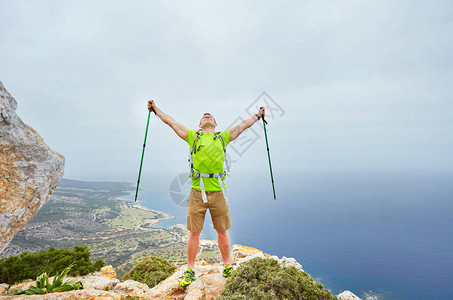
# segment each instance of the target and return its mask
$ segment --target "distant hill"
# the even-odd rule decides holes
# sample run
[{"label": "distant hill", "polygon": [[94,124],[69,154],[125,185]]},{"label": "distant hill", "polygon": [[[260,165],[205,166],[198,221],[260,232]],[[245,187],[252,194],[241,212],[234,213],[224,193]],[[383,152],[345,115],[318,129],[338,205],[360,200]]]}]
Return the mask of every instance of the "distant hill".
[{"label": "distant hill", "polygon": [[58,187],[67,188],[85,189],[98,190],[122,191],[127,191],[135,189],[135,184],[126,182],[93,182],[74,180],[70,179],[62,178],[59,183]]}]

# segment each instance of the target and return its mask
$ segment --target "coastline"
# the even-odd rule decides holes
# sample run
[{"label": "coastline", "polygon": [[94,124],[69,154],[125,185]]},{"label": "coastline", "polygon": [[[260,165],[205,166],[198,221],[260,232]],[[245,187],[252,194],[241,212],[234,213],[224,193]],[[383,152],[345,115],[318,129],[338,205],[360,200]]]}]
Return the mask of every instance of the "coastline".
[{"label": "coastline", "polygon": [[[127,195],[119,196],[120,197],[115,197],[115,200],[122,201],[126,202],[126,203],[132,207],[133,207],[142,211],[149,212],[153,214],[161,216],[158,218],[152,218],[148,219],[146,223],[149,224],[151,228],[160,228],[158,227],[154,227],[160,222],[165,220],[176,219],[176,217],[161,211],[148,208],[143,205],[141,199],[136,202],[129,197],[134,197],[135,193],[135,190],[126,190],[121,192],[128,194]],[[148,189],[144,188],[140,188],[139,191],[141,190],[145,191]],[[142,227],[141,227],[141,229],[146,229]]]},{"label": "coastline", "polygon": [[[163,212],[151,209],[148,208],[140,204],[131,205],[136,208],[144,211],[162,215],[164,216],[161,218],[149,220],[149,225],[150,223],[152,228],[158,228],[163,229],[159,227],[155,227],[160,221],[170,219],[174,219],[177,217],[169,215]],[[217,241],[213,239],[200,239],[200,245],[203,246],[209,246],[207,247],[217,246]],[[188,232],[185,225],[183,224],[175,224],[168,227],[170,228],[164,228],[167,230],[177,229],[181,231],[185,231],[188,235]]]},{"label": "coastline", "polygon": [[134,204],[131,206],[138,208],[138,209],[146,211],[151,212],[165,216],[164,217],[160,219],[173,219],[177,217],[173,216],[172,216],[163,212],[151,209],[150,209],[146,207],[141,204],[137,203],[139,204]]},{"label": "coastline", "polygon": [[159,228],[154,226],[160,223],[160,222],[164,220],[174,219],[177,217],[173,216],[172,216],[163,212],[147,208],[140,204],[133,204],[132,207],[136,208],[143,211],[150,212],[154,214],[160,215],[162,217],[155,219],[151,219],[147,220],[147,224],[150,224],[150,227],[153,228]]}]

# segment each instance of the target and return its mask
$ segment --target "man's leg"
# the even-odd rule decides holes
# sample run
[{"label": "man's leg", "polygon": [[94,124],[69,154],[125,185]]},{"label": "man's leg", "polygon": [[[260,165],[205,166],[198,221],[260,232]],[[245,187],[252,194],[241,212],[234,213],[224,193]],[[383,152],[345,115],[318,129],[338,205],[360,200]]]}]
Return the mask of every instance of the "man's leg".
[{"label": "man's leg", "polygon": [[189,269],[193,269],[198,251],[199,247],[199,239],[201,231],[203,227],[206,211],[208,209],[208,205],[205,203],[203,203],[201,192],[196,190],[192,188],[188,199],[187,216],[187,228],[189,231],[189,236],[187,242],[187,260]]},{"label": "man's leg", "polygon": [[184,287],[188,285],[193,281],[195,280],[195,278],[194,265],[199,246],[199,238],[201,231],[195,232],[190,231],[187,243],[187,253],[188,269],[185,271],[183,279],[180,281],[179,286]]},{"label": "man's leg", "polygon": [[208,207],[203,201],[201,194],[201,192],[196,190],[192,188],[188,199],[187,214],[187,228],[189,231],[189,236],[187,242],[187,255],[188,269],[185,271],[183,279],[179,283],[181,287],[188,286],[191,282],[195,280],[195,274],[194,270],[195,260],[198,252],[199,246],[199,239],[202,228],[203,230],[203,225],[206,211]]},{"label": "man's leg", "polygon": [[193,270],[194,266],[196,257],[198,252],[199,246],[199,239],[201,231],[197,232],[190,232],[189,235],[187,243],[187,256],[188,268]]},{"label": "man's leg", "polygon": [[227,230],[222,231],[218,230],[216,230],[218,235],[218,244],[222,257],[224,266],[230,265],[230,240],[229,235]]}]

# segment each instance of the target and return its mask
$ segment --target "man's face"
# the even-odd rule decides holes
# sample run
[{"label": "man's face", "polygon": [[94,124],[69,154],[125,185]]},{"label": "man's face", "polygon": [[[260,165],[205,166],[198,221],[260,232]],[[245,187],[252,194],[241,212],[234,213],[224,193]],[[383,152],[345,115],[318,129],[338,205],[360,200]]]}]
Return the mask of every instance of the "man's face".
[{"label": "man's face", "polygon": [[202,128],[207,125],[212,125],[213,127],[217,126],[217,124],[211,114],[207,113],[205,113],[201,119],[199,124],[200,128]]}]

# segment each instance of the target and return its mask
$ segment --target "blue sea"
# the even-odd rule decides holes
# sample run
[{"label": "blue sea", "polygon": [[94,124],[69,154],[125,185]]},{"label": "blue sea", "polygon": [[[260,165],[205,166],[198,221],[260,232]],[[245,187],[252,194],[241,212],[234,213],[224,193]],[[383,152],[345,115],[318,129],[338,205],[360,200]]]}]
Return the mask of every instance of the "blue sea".
[{"label": "blue sea", "polygon": [[[348,172],[286,173],[275,176],[277,200],[273,199],[270,178],[243,174],[226,179],[232,222],[230,232],[231,244],[240,244],[258,248],[271,255],[293,257],[303,265],[304,270],[335,294],[348,289],[363,299],[375,300],[388,299],[453,299],[453,174],[445,172],[362,171],[358,172]],[[181,176],[166,177],[166,182],[145,184],[140,192],[141,204],[149,208],[165,212],[176,217],[158,224],[164,228],[176,224],[185,224],[186,208],[177,204],[189,192],[190,186]],[[202,234],[203,239],[217,239],[208,214]]]}]

